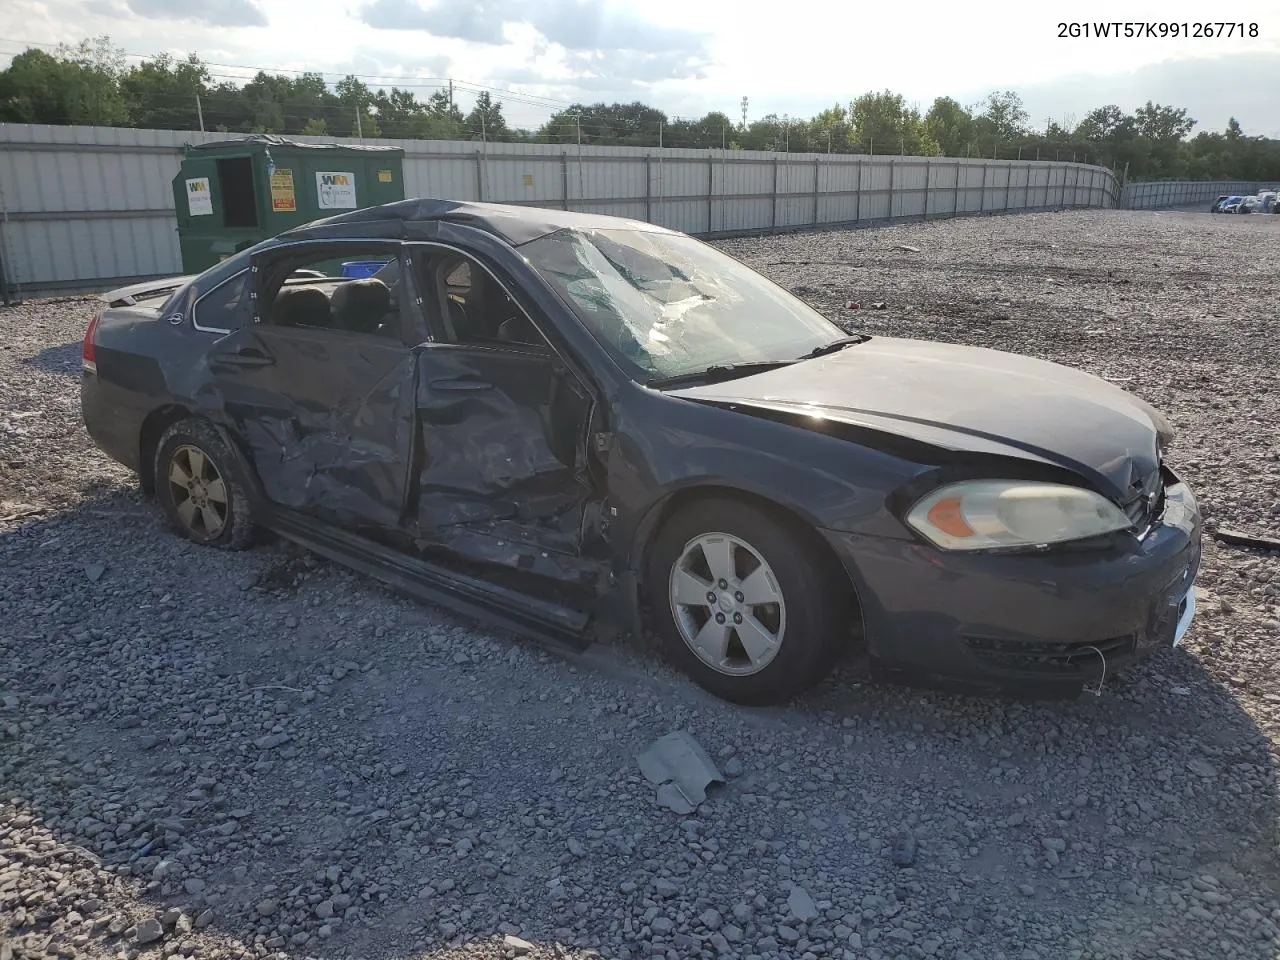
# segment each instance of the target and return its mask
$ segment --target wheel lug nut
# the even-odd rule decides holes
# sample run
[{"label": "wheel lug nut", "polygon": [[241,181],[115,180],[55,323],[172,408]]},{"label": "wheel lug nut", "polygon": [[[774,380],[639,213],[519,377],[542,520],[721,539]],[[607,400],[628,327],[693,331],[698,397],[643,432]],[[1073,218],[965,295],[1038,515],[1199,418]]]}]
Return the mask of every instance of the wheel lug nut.
[{"label": "wheel lug nut", "polygon": [[722,590],[726,589],[728,585],[726,580],[722,578],[718,582],[718,587]]},{"label": "wheel lug nut", "polygon": [[733,620],[735,624],[740,624],[744,621],[741,613],[734,613]]},{"label": "wheel lug nut", "polygon": [[718,624],[724,624],[726,619],[724,614],[717,612],[715,615],[715,619]]},{"label": "wheel lug nut", "polygon": [[741,591],[737,591],[734,595],[735,599],[738,603],[742,603],[745,599],[744,595]]},{"label": "wheel lug nut", "polygon": [[713,604],[717,602],[717,598],[715,593],[709,591],[706,596],[708,603]]}]

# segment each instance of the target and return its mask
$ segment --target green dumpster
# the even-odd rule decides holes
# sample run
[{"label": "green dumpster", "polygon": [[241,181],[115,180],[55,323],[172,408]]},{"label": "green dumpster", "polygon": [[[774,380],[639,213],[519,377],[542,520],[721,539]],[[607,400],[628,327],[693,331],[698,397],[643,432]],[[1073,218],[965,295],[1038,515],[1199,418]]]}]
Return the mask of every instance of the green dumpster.
[{"label": "green dumpster", "polygon": [[253,136],[186,146],[180,171],[173,181],[183,273],[197,273],[243,249],[292,227],[347,211],[404,199],[403,150],[395,147],[302,143],[271,135]]}]

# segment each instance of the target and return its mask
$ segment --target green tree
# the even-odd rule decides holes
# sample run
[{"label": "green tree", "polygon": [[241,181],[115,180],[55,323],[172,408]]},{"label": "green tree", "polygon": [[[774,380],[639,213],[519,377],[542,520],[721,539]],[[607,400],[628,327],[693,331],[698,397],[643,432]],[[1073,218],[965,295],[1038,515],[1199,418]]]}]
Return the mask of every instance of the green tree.
[{"label": "green tree", "polygon": [[848,110],[840,104],[836,104],[816,115],[808,124],[811,148],[819,152],[846,153],[850,151],[853,139],[853,128],[849,118]]},{"label": "green tree", "polygon": [[973,137],[974,127],[972,114],[955,100],[949,97],[938,97],[925,115],[925,127],[929,134],[938,144],[943,154],[947,156],[965,156]]},{"label": "green tree", "polygon": [[464,123],[471,139],[480,140],[500,141],[508,138],[509,133],[502,111],[502,103],[494,102],[487,91],[483,91],[477,95],[475,104],[472,110],[466,117]]},{"label": "green tree", "polygon": [[1153,104],[1149,99],[1144,106],[1139,108],[1135,114],[1135,123],[1139,134],[1157,141],[1178,141],[1186,137],[1195,126],[1196,121],[1188,117],[1186,109]]},{"label": "green tree", "polygon": [[191,54],[184,60],[177,60],[168,54],[161,54],[138,65],[122,75],[119,82],[132,122],[137,126],[158,129],[198,129],[200,113],[197,109],[197,98],[206,98],[210,78],[208,70],[196,54]]},{"label": "green tree", "polygon": [[248,115],[246,132],[280,134],[285,132],[284,100],[286,99],[290,82],[286,77],[268,74],[260,71],[254,78],[243,86],[240,91]]},{"label": "green tree", "polygon": [[733,125],[731,120],[724,113],[716,111],[697,119],[670,118],[663,131],[663,144],[670,147],[707,149],[727,146],[730,131]]},{"label": "green tree", "polygon": [[301,131],[302,135],[311,136],[326,136],[328,132],[326,119],[321,118],[310,118]]},{"label": "green tree", "polygon": [[115,126],[129,125],[129,113],[118,83],[124,57],[103,37],[74,46],[60,45],[52,55],[36,49],[29,49],[15,56],[9,67],[0,73],[0,120],[11,122]]},{"label": "green tree", "polygon": [[941,152],[938,143],[929,133],[918,109],[907,105],[902,95],[886,90],[882,92],[869,92],[857,98],[851,103],[849,111],[856,141],[864,151],[879,154],[937,155]]},{"label": "green tree", "polygon": [[1004,142],[1014,142],[1026,134],[1026,124],[1029,116],[1019,95],[1012,91],[991,92],[983,102],[982,117],[987,121],[993,134]]},{"label": "green tree", "polygon": [[580,132],[583,144],[606,145],[652,145],[657,143],[659,127],[668,124],[667,114],[637,101],[629,104],[617,103],[575,104],[553,115],[536,134],[539,141],[554,143],[576,143]]},{"label": "green tree", "polygon": [[1130,178],[1147,176],[1150,168],[1150,142],[1139,136],[1136,119],[1113,104],[1097,108],[1088,113],[1077,128],[1076,135],[1084,141],[1093,161],[1102,163],[1118,171],[1128,168]]},{"label": "green tree", "polygon": [[443,140],[466,140],[464,115],[452,100],[447,90],[440,90],[430,95],[422,111],[410,120],[406,137],[414,139]]},{"label": "green tree", "polygon": [[341,113],[345,115],[345,120],[338,120],[333,126],[340,135],[355,136],[359,135],[368,138],[378,138],[381,134],[380,127],[372,111],[375,95],[365,83],[353,75],[348,75],[335,84],[335,92],[341,108]]},{"label": "green tree", "polygon": [[383,136],[394,138],[408,138],[416,120],[427,115],[427,107],[416,100],[412,91],[393,87],[390,91],[378,90],[373,98],[373,104],[376,111],[377,120]]},{"label": "green tree", "polygon": [[202,105],[206,129],[213,129],[222,132],[247,132],[252,129],[252,117],[249,101],[242,88],[229,81],[223,81],[209,89],[206,97],[202,99]]}]

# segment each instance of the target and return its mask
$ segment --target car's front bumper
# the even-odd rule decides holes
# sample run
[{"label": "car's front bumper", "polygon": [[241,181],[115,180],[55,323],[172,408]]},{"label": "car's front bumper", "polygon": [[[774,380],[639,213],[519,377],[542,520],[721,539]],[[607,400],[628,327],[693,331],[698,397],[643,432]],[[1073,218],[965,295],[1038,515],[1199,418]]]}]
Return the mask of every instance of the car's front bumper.
[{"label": "car's front bumper", "polygon": [[823,531],[857,584],[870,653],[877,665],[920,681],[1034,696],[1072,696],[1151,653],[1180,641],[1194,613],[1193,583],[1200,561],[1201,521],[1195,498],[1187,485],[1170,474],[1161,515],[1144,537],[1105,549],[1060,549],[1005,555],[948,553],[918,541]]}]

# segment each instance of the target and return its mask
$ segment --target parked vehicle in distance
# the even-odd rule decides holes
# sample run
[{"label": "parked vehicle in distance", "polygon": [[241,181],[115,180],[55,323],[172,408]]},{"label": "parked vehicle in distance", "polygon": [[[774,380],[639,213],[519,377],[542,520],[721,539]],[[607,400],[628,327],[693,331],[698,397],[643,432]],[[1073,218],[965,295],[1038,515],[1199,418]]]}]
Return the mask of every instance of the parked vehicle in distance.
[{"label": "parked vehicle in distance", "polygon": [[1037,359],[959,345],[850,333],[718,248],[650,223],[546,209],[422,199],[362,209],[296,228],[237,254],[191,280],[161,281],[109,296],[83,337],[82,411],[89,434],[106,453],[136,471],[177,532],[202,545],[242,549],[262,527],[421,598],[551,642],[584,646],[600,634],[653,627],[669,659],[714,694],[742,704],[782,702],[820,679],[848,644],[864,640],[874,664],[893,676],[1025,695],[1070,696],[1183,637],[1192,618],[1202,527],[1195,496],[1164,459],[1172,433],[1168,420],[1135,395],[1092,375]]},{"label": "parked vehicle in distance", "polygon": [[1256,195],[1244,197],[1237,206],[1234,212],[1238,214],[1251,214],[1255,212],[1262,200]]},{"label": "parked vehicle in distance", "polygon": [[1211,205],[1209,212],[1212,213],[1219,213],[1223,205],[1232,198],[1226,195],[1218,197]]},{"label": "parked vehicle in distance", "polygon": [[1260,213],[1272,213],[1277,205],[1277,193],[1268,191],[1259,194],[1259,198],[1260,202],[1257,207],[1253,212]]},{"label": "parked vehicle in distance", "polygon": [[1239,205],[1245,198],[1242,196],[1232,196],[1227,198],[1220,208],[1219,212],[1224,213],[1236,213]]}]

